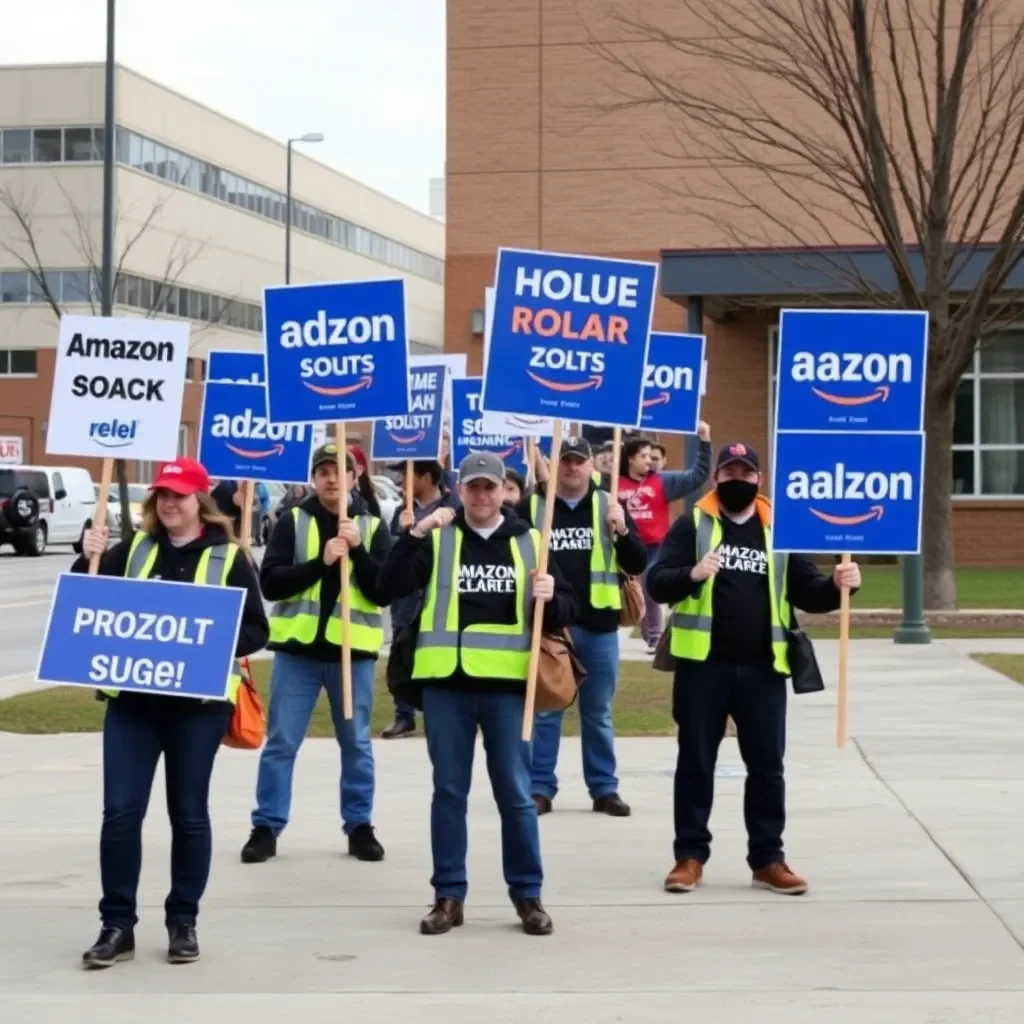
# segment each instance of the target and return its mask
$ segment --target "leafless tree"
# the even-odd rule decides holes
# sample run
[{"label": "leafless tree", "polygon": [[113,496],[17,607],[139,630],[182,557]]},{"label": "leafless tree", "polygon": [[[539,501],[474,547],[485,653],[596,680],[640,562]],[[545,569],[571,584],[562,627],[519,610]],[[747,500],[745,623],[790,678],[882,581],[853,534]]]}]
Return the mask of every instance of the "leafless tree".
[{"label": "leafless tree", "polygon": [[[50,308],[59,322],[68,300],[54,294],[52,278],[47,275],[47,263],[43,256],[34,214],[34,198],[5,187],[0,189],[0,211],[10,223],[10,231],[0,231],[0,250],[26,271],[32,282],[34,291]],[[176,288],[188,268],[204,254],[207,242],[178,235],[171,240],[161,274],[153,280],[152,293],[141,314],[148,319],[167,313],[172,290]],[[102,256],[90,219],[62,186],[59,186],[74,228],[67,236],[89,276],[88,294],[82,297],[94,316],[100,313],[100,287]],[[142,218],[123,231],[126,220],[120,207],[115,212],[114,238],[123,240],[114,260],[113,291],[115,305],[128,272],[125,268],[133,251],[146,234],[155,229],[166,207],[166,197],[155,201]],[[115,462],[123,537],[129,536],[133,530],[125,460],[118,458]],[[191,335],[193,345],[201,332],[225,316],[230,303],[224,301],[219,308],[211,310],[211,321],[193,330]]]},{"label": "leafless tree", "polygon": [[[1020,5],[998,0],[756,0],[615,0],[609,12],[615,32],[590,32],[590,45],[608,67],[607,103],[597,102],[599,116],[653,111],[664,115],[665,130],[650,142],[654,151],[687,166],[660,188],[725,245],[824,250],[813,264],[856,293],[858,305],[925,310],[929,313],[924,539],[925,607],[943,610],[956,607],[951,503],[953,422],[956,390],[981,338],[1020,310],[1018,295],[1009,293],[1009,278],[1024,253],[1024,29]],[[850,264],[827,250],[856,243],[881,245],[896,281],[895,294],[858,275]],[[576,1],[584,24],[593,24],[594,6]]]}]

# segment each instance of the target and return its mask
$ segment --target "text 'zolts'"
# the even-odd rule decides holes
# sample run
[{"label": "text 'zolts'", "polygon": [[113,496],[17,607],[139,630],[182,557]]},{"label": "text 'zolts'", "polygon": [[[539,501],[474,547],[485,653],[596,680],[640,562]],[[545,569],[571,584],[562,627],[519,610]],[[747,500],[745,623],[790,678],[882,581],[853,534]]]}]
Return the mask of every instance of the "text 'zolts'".
[{"label": "text 'zolts'", "polygon": [[[74,333],[64,355],[88,359],[105,360],[173,363],[175,359],[175,344],[169,341],[162,341],[85,337],[80,333]],[[75,397],[126,399],[138,402],[164,401],[163,389],[164,379],[139,375],[131,376],[111,375],[107,373],[79,373],[73,377],[71,391]]]}]

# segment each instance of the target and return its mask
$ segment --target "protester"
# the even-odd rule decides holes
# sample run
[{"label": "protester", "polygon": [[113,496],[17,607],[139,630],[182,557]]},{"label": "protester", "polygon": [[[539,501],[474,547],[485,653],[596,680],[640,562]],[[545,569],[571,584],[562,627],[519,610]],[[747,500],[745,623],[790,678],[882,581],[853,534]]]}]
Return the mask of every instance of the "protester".
[{"label": "protester", "polygon": [[[593,462],[589,443],[581,437],[569,437],[562,443],[559,455],[550,549],[551,555],[574,590],[580,612],[569,631],[588,675],[578,693],[584,778],[595,811],[614,816],[627,817],[631,810],[618,793],[612,709],[619,667],[620,572],[638,576],[646,566],[646,550],[630,518],[609,494],[592,482]],[[532,772],[532,794],[540,815],[549,812],[559,787],[556,773],[563,715],[562,711],[539,712],[534,729]],[[538,527],[544,522],[544,498],[536,494],[518,507],[519,516]]]},{"label": "protester", "polygon": [[740,752],[746,766],[744,813],[753,886],[782,894],[803,894],[808,884],[786,864],[782,840],[785,821],[784,755],[786,724],[786,677],[790,674],[786,631],[793,627],[792,608],[818,614],[839,609],[842,587],[859,588],[861,575],[856,563],[835,566],[829,579],[805,556],[777,554],[772,550],[769,501],[758,490],[762,479],[758,456],[750,446],[738,442],[721,448],[714,469],[715,488],[673,524],[655,564],[649,570],[648,587],[655,599],[673,605],[670,652],[676,659],[672,710],[678,727],[678,756],[675,777],[675,865],[664,882],[668,892],[690,892],[698,886],[710,853],[708,823],[712,808],[715,765],[727,715],[734,718]]},{"label": "protester", "polygon": [[[404,506],[396,512],[390,527],[392,537],[399,537],[413,525],[441,507],[457,509],[460,505],[457,495],[443,487],[443,472],[440,464],[437,460],[413,461],[413,508],[411,512]],[[422,591],[394,600],[390,607],[393,635],[417,619],[422,608]],[[409,736],[416,731],[416,709],[411,705],[394,697],[395,715],[393,723],[382,731],[382,737],[388,739]]]},{"label": "protester", "polygon": [[241,540],[242,536],[242,516],[243,496],[240,481],[232,480],[221,480],[212,489],[211,496],[220,513],[226,517],[231,523],[234,535]]},{"label": "protester", "polygon": [[611,474],[613,468],[614,458],[614,444],[611,440],[604,443],[594,456],[594,464],[596,471],[603,476]]},{"label": "protester", "polygon": [[[134,957],[137,893],[142,861],[142,829],[157,764],[163,753],[168,813],[171,826],[171,888],[165,903],[165,921],[169,934],[168,961],[187,964],[200,958],[196,930],[199,905],[209,877],[213,841],[207,801],[214,760],[230,723],[241,677],[233,673],[227,702],[136,692],[103,691],[107,702],[103,731],[103,818],[100,842],[102,898],[99,904],[102,926],[98,940],[81,958],[86,968],[105,968]],[[205,468],[193,459],[179,458],[161,468],[142,507],[142,529],[108,550],[109,530],[105,527],[85,530],[82,556],[72,565],[72,572],[87,573],[91,556],[99,556],[99,574],[242,588],[246,593],[235,656],[245,658],[266,646],[269,629],[254,569],[248,559],[240,556],[230,520],[221,514],[209,493],[210,481]]]},{"label": "protester", "polygon": [[382,512],[369,470],[368,460],[365,452],[359,445],[352,444],[348,446],[348,452],[355,461],[356,482],[358,491],[365,503],[367,512],[374,517],[381,518]]},{"label": "protester", "polygon": [[[653,563],[670,524],[670,503],[686,497],[700,488],[708,478],[711,460],[710,427],[702,421],[698,426],[699,450],[695,465],[686,471],[651,472],[651,441],[641,436],[633,437],[623,443],[621,452],[618,497],[630,514],[647,549],[648,566]],[[640,626],[641,634],[648,646],[648,654],[654,654],[663,629],[661,606],[648,592],[644,615]]]},{"label": "protester", "polygon": [[[376,773],[370,731],[376,662],[383,643],[382,615],[377,595],[377,572],[391,546],[390,536],[377,517],[371,515],[355,487],[355,459],[347,454],[345,478],[339,476],[338,447],[332,441],[316,449],[312,461],[314,495],[277,521],[261,565],[260,581],[265,599],[274,602],[270,618],[270,648],[274,652],[268,720],[268,737],[260,759],[251,835],[241,851],[242,862],[258,864],[277,854],[277,838],[289,821],[294,763],[322,688],[326,690],[341,756],[340,809],[349,854],[363,861],[380,861],[385,853],[371,826]],[[340,559],[347,551],[350,565],[350,627],[353,718],[343,718],[341,670]],[[338,526],[341,501],[346,500],[348,519]]]},{"label": "protester", "polygon": [[667,450],[661,443],[655,443],[650,446],[650,471],[654,473],[661,473],[665,469],[667,457]]},{"label": "protester", "polygon": [[553,632],[571,623],[578,609],[572,591],[554,563],[549,574],[536,573],[540,536],[501,504],[505,472],[502,460],[492,453],[470,453],[459,468],[459,493],[463,509],[438,508],[399,538],[380,573],[379,592],[383,604],[425,588],[425,606],[420,618],[411,678],[423,686],[423,705],[428,752],[433,766],[433,794],[431,811],[434,905],[419,927],[423,934],[442,934],[463,923],[467,883],[467,806],[477,731],[482,731],[493,794],[501,816],[503,868],[509,894],[527,935],[547,935],[554,928],[541,900],[542,872],[537,813],[531,794],[531,748],[521,737],[535,597],[544,602],[543,628]]},{"label": "protester", "polygon": [[522,501],[526,491],[526,482],[522,475],[510,468],[505,470],[503,489],[503,504],[514,509]]}]

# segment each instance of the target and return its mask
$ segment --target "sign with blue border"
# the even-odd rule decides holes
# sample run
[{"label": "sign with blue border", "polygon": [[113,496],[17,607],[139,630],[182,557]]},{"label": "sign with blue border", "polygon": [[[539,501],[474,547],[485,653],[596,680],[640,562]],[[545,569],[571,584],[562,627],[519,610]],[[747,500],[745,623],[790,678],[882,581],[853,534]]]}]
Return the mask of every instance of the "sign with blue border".
[{"label": "sign with blue border", "polygon": [[58,577],[36,674],[39,681],[50,684],[147,693],[190,698],[223,700],[227,697],[245,597],[243,589],[174,582],[64,573]]},{"label": "sign with blue border", "polygon": [[645,375],[642,426],[645,430],[681,433],[696,433],[700,412],[700,400],[703,392],[706,340],[704,335],[652,332]]},{"label": "sign with blue border", "polygon": [[389,417],[373,423],[371,445],[371,459],[384,461],[438,459],[440,454],[442,427],[447,385],[447,368],[442,364],[419,366],[410,370],[410,411],[407,416]]},{"label": "sign with blue border", "polygon": [[526,447],[524,438],[510,435],[484,433],[481,403],[481,377],[467,377],[452,381],[452,465],[456,471],[463,458],[472,452],[493,452],[502,458],[507,469],[513,469],[520,473],[525,473],[526,463]]},{"label": "sign with blue border", "polygon": [[266,389],[261,385],[215,382],[205,384],[197,457],[213,478],[257,480],[287,484],[308,482],[315,430],[311,424],[274,424],[268,419]]},{"label": "sign with blue border", "polygon": [[653,263],[531,250],[500,248],[497,261],[493,318],[483,389],[483,408],[489,412],[558,418],[601,425],[634,427],[639,425],[650,332],[657,289],[658,265]]},{"label": "sign with blue border", "polygon": [[410,408],[408,369],[409,363],[405,286],[401,278],[336,283],[291,285],[264,288],[263,304],[268,415],[275,424],[353,421],[407,415]]},{"label": "sign with blue border", "polygon": [[224,350],[215,350],[208,353],[207,360],[206,381],[224,381],[242,384],[263,385],[265,381],[265,358],[263,353],[259,353]]}]

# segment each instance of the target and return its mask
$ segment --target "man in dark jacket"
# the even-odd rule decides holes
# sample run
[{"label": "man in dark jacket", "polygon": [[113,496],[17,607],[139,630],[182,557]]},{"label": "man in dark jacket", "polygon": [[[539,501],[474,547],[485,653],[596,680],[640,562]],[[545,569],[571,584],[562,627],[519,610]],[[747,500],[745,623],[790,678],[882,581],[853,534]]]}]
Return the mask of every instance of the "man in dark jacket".
[{"label": "man in dark jacket", "polygon": [[[612,709],[619,667],[620,573],[639,576],[646,567],[647,553],[634,525],[618,501],[593,482],[594,463],[589,442],[581,437],[568,437],[560,446],[550,552],[574,591],[580,611],[569,632],[588,674],[579,694],[579,707],[584,778],[595,810],[612,816],[628,816],[631,810],[618,793]],[[533,744],[532,789],[539,814],[549,813],[559,785],[556,775],[563,711],[538,713]],[[517,514],[540,530],[544,519],[544,498],[537,494],[519,505]]]},{"label": "man in dark jacket", "polygon": [[434,769],[431,813],[434,907],[421,924],[422,934],[439,935],[463,923],[463,907],[467,890],[467,804],[477,732],[482,732],[493,793],[501,815],[503,867],[509,893],[527,935],[547,935],[553,925],[541,902],[542,872],[537,813],[531,796],[530,745],[521,739],[535,599],[544,602],[543,628],[554,632],[571,623],[577,611],[574,594],[553,562],[548,573],[537,573],[540,535],[502,505],[505,466],[498,455],[475,452],[464,459],[459,469],[459,494],[463,509],[439,508],[399,538],[380,573],[379,595],[383,604],[423,589],[425,604],[420,620],[411,678],[422,686],[427,749]]},{"label": "man in dark jacket", "polygon": [[[288,823],[295,756],[306,734],[321,688],[327,691],[337,740],[341,749],[340,812],[350,854],[361,860],[377,861],[385,855],[371,825],[375,778],[370,726],[377,656],[383,643],[382,615],[377,593],[377,574],[392,544],[387,527],[369,513],[356,488],[355,464],[351,454],[346,455],[346,474],[340,476],[337,445],[329,442],[315,451],[312,463],[314,496],[284,514],[276,524],[262,562],[260,578],[264,598],[275,603],[271,611],[269,648],[275,652],[271,689],[267,741],[261,755],[251,836],[241,851],[244,863],[262,862],[276,854],[276,838]],[[350,573],[350,625],[353,719],[344,719],[341,696],[340,558],[348,553]],[[348,519],[339,525],[339,510],[346,497]]]},{"label": "man in dark jacket", "polygon": [[[440,463],[436,460],[413,461],[413,508],[411,512],[404,505],[394,513],[390,528],[391,537],[397,538],[417,523],[440,507],[459,508],[460,503],[456,494],[444,486],[444,474]],[[393,634],[410,624],[419,616],[422,605],[422,591],[394,601],[390,608]],[[416,729],[416,709],[404,701],[394,698],[395,716],[393,723],[382,732],[382,738],[389,739],[411,735]]]},{"label": "man in dark jacket", "polygon": [[786,630],[791,628],[793,607],[815,614],[838,610],[843,586],[855,591],[861,583],[857,563],[836,566],[828,578],[806,557],[773,552],[769,500],[758,493],[761,480],[758,455],[749,445],[734,443],[720,449],[714,473],[716,488],[674,522],[648,575],[648,589],[655,600],[672,605],[671,652],[676,659],[672,712],[679,728],[675,792],[675,865],[664,882],[669,892],[691,892],[700,883],[710,852],[709,818],[712,810],[715,763],[728,714],[735,721],[739,748],[747,770],[744,811],[753,886],[788,896],[806,893],[808,884],[785,863],[782,840],[785,821],[784,755],[786,726],[786,677],[790,675]]}]

